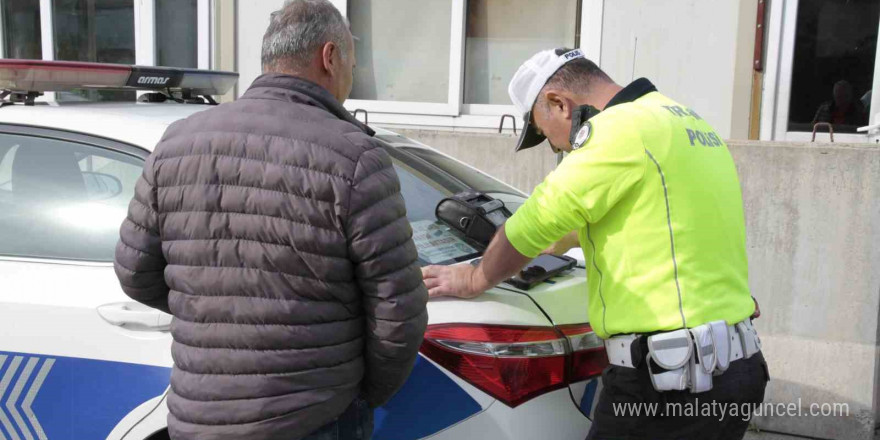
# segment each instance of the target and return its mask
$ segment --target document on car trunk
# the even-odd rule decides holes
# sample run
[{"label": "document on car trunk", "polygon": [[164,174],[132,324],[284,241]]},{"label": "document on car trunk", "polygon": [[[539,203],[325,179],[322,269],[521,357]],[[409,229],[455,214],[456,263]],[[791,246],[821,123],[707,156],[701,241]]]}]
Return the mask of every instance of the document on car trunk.
[{"label": "document on car trunk", "polygon": [[430,264],[437,264],[455,261],[464,256],[476,254],[480,252],[458,236],[447,226],[436,221],[428,220],[412,221],[413,237],[420,258]]}]

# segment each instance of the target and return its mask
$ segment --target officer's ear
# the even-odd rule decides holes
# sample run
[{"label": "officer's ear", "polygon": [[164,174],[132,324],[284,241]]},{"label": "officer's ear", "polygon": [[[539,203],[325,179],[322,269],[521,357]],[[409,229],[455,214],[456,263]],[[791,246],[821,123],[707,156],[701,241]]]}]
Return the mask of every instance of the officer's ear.
[{"label": "officer's ear", "polygon": [[572,101],[566,97],[552,90],[546,92],[545,97],[551,115],[555,118],[562,118],[566,120],[570,120],[572,116],[571,116],[574,109]]}]

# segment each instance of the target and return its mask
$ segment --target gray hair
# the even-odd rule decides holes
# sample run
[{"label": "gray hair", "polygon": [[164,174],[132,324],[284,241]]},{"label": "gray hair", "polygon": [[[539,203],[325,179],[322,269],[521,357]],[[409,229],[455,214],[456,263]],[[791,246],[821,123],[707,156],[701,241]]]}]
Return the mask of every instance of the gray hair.
[{"label": "gray hair", "polygon": [[320,49],[326,42],[334,42],[339,49],[341,57],[346,60],[352,50],[348,41],[349,27],[347,21],[329,0],[288,0],[281,9],[271,14],[269,26],[263,38],[261,58],[264,71],[282,66],[296,68],[305,68],[316,50]]},{"label": "gray hair", "polygon": [[[550,77],[539,94],[539,100],[545,105],[549,106],[549,102],[543,99],[544,91],[555,88],[565,90],[577,93],[589,93],[596,83],[611,82],[611,78],[600,68],[592,61],[585,58],[578,58],[565,64]],[[558,56],[573,50],[569,48],[560,48],[555,51]]]}]

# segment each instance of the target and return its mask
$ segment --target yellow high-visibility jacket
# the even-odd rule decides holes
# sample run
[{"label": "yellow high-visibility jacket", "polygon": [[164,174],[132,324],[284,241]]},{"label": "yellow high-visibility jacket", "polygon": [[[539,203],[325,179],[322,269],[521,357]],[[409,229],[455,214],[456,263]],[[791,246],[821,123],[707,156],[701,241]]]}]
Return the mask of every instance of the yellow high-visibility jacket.
[{"label": "yellow high-visibility jacket", "polygon": [[619,334],[646,333],[692,327],[721,319],[733,324],[751,316],[755,307],[749,290],[745,227],[741,190],[734,163],[725,142],[700,115],[659,93],[647,79],[639,79],[622,90],[603,111],[588,121],[590,134],[538,187],[524,205],[508,220],[505,229],[507,238],[519,252],[532,258],[571,231],[577,231],[586,259],[589,289],[588,313],[594,331],[603,338]]}]

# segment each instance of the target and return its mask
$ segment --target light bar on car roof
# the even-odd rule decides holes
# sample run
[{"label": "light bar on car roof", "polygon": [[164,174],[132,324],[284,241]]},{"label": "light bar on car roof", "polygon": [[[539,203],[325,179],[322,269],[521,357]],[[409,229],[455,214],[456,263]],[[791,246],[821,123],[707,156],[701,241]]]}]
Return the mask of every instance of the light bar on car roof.
[{"label": "light bar on car roof", "polygon": [[239,74],[232,72],[176,68],[166,67],[150,67],[95,63],[7,59],[0,61],[0,89],[16,92],[33,92],[66,91],[78,89],[151,90],[183,92],[195,95],[221,95],[226,93],[235,85]]}]

